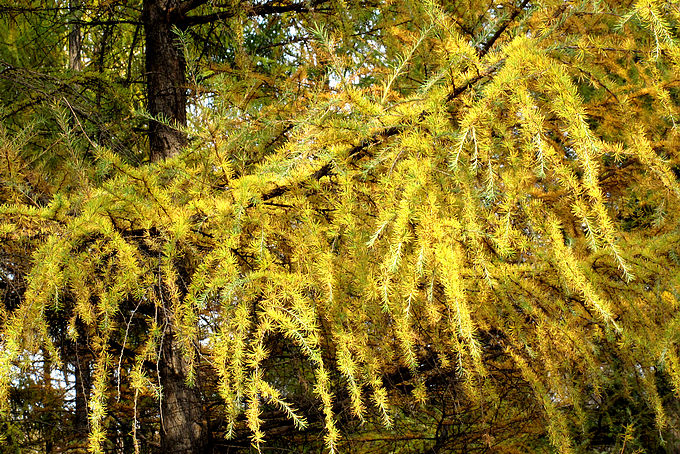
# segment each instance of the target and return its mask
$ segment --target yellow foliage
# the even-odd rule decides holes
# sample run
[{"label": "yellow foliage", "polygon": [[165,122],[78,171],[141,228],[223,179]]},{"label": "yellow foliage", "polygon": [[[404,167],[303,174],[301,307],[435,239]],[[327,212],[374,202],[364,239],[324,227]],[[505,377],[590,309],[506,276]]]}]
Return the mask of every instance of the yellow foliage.
[{"label": "yellow foliage", "polygon": [[[418,2],[417,31],[391,27],[392,63],[375,71],[379,87],[354,84],[349,64],[336,55],[334,38],[316,30],[343,81],[335,90],[306,93],[310,105],[290,107],[290,133],[284,145],[238,170],[235,155],[258,147],[267,111],[232,136],[223,132],[218,113],[201,112],[209,126],[184,153],[163,163],[134,167],[103,149],[97,158],[112,176],[86,192],[57,197],[45,208],[35,208],[14,190],[0,199],[0,239],[42,228],[46,238],[35,251],[26,298],[12,314],[1,312],[0,401],[5,403],[15,364],[25,353],[45,346],[58,358],[48,339],[46,311],[66,312],[74,339],[81,323],[96,348],[95,384],[90,406],[90,450],[102,453],[107,388],[114,368],[108,346],[124,334],[131,307],[148,306],[151,313],[164,310],[193,373],[200,364],[214,372],[231,434],[243,414],[255,448],[265,442],[263,407],[273,405],[301,429],[309,423],[276,382],[266,378],[272,338],[282,339],[312,367],[313,393],[322,413],[326,449],[341,451],[341,437],[333,410],[339,385],[349,398],[351,412],[363,423],[373,409],[386,427],[394,422],[386,376],[403,367],[418,377],[412,393],[419,405],[427,403],[426,362],[464,378],[470,400],[490,398],[494,384],[489,366],[507,361],[531,387],[543,409],[551,442],[562,453],[574,452],[572,417],[583,417],[587,391],[596,396],[608,379],[612,356],[623,359],[628,382],[640,381],[660,429],[669,421],[649,364],[664,364],[677,395],[680,391],[676,308],[680,286],[678,147],[676,132],[678,50],[674,26],[678,10],[659,0],[640,0],[627,12],[616,2],[605,2],[617,15],[562,1],[544,2],[543,8],[521,9],[496,40],[473,44],[460,25],[466,12]],[[151,333],[135,346],[136,363],[129,379],[140,394],[160,394],[143,362],[158,359],[165,329],[158,316],[143,321]],[[0,134],[0,148],[8,157],[15,154]],[[15,178],[20,169],[14,166],[4,173]],[[636,44],[627,33],[647,39]]]}]

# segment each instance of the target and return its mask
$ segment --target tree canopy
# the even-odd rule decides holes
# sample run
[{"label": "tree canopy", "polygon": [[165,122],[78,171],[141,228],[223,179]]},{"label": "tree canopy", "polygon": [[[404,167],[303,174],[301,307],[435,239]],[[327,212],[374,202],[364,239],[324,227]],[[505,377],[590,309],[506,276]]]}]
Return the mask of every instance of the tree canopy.
[{"label": "tree canopy", "polygon": [[672,0],[606,1],[332,1],[270,2],[178,0],[36,2],[0,3],[0,115],[0,395],[2,434],[7,450],[118,452],[220,452],[293,446],[338,452],[668,452],[680,449],[680,166],[678,114],[680,4]]}]

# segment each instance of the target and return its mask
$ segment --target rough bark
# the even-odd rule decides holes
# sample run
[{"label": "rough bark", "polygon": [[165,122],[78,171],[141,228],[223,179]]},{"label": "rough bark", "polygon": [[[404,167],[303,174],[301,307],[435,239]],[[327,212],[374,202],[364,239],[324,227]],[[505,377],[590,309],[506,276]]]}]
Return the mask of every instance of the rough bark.
[{"label": "rough bark", "polygon": [[149,125],[149,135],[150,157],[152,161],[167,159],[179,153],[186,142],[186,136],[179,128],[186,126],[186,66],[183,51],[173,30],[175,13],[181,2],[177,0],[144,0],[143,9],[143,17],[146,45],[146,67],[148,106],[149,113],[160,121],[152,120]]},{"label": "rough bark", "polygon": [[[186,64],[181,46],[173,29],[181,2],[177,0],[143,0],[143,19],[146,47],[147,100],[149,113],[160,121],[150,121],[148,135],[151,161],[157,161],[169,158],[179,153],[186,142],[186,136],[178,129],[186,125]],[[207,420],[198,388],[187,385],[188,366],[181,353],[174,331],[171,317],[167,314],[164,321],[167,327],[158,366],[160,383],[162,387],[161,414],[161,447],[164,454],[175,453],[180,454],[203,453],[208,451],[210,442]],[[163,314],[173,313],[169,307],[164,307]]]},{"label": "rough bark", "polygon": [[69,65],[69,69],[77,72],[81,71],[82,67],[81,51],[82,45],[82,39],[80,30],[80,26],[75,20],[79,17],[78,7],[72,0],[69,4],[69,11],[71,14],[71,19],[75,21],[70,25],[70,29],[68,37]]},{"label": "rough bark", "polygon": [[186,383],[188,366],[175,339],[172,329],[168,329],[164,341],[161,360],[159,364],[160,381],[162,385],[161,418],[161,452],[177,454],[203,453],[209,451],[210,441],[204,409],[197,387],[189,387]]}]

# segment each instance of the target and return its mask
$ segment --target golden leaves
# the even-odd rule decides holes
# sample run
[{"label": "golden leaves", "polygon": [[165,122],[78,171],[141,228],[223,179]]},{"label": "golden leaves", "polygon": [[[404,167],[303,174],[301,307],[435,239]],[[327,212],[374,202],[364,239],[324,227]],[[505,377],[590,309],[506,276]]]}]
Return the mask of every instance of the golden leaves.
[{"label": "golden leaves", "polygon": [[[260,117],[255,120],[212,118],[196,149],[162,164],[134,167],[104,149],[97,156],[113,177],[72,201],[56,198],[47,209],[1,207],[0,235],[12,237],[15,226],[35,229],[28,217],[63,225],[37,253],[21,319],[3,315],[3,352],[0,358],[0,402],[11,380],[11,364],[29,344],[28,332],[46,336],[45,309],[67,310],[73,339],[81,321],[99,347],[93,417],[92,449],[101,445],[106,385],[111,373],[105,346],[133,318],[150,331],[135,347],[130,379],[139,393],[160,393],[143,361],[157,358],[167,325],[181,336],[177,343],[193,367],[203,361],[219,378],[215,386],[224,403],[229,435],[243,414],[255,447],[267,440],[262,428],[267,406],[274,406],[300,428],[309,423],[287,395],[287,387],[267,378],[278,340],[310,365],[311,391],[320,407],[328,450],[339,450],[340,436],[333,411],[338,387],[345,387],[352,413],[361,421],[371,419],[370,404],[384,425],[391,425],[389,374],[404,366],[415,376],[432,363],[444,374],[459,374],[470,396],[480,400],[492,381],[488,363],[520,371],[546,412],[552,442],[567,453],[571,448],[565,406],[579,403],[574,380],[592,379],[596,395],[608,380],[605,371],[616,367],[602,351],[609,347],[652,362],[661,354],[654,328],[674,326],[660,316],[677,307],[677,298],[667,290],[655,295],[661,281],[677,279],[676,214],[678,190],[676,142],[662,137],[674,121],[673,70],[635,64],[645,51],[663,60],[676,46],[659,14],[665,14],[658,1],[638,1],[635,12],[655,35],[657,48],[634,49],[634,40],[618,36],[603,18],[595,36],[579,37],[591,23],[571,24],[578,13],[600,14],[552,1],[548,12],[565,14],[552,19],[534,10],[488,53],[482,53],[451,14],[429,2],[419,20],[429,24],[420,35],[393,29],[391,39],[407,41],[406,51],[393,49],[373,75],[383,84],[354,84],[348,59],[337,57],[333,39],[318,29],[339,81],[330,92],[306,92],[294,100],[287,119]],[[665,412],[650,374],[632,368],[627,373],[645,378],[645,390],[661,424]],[[680,386],[676,339],[669,335],[663,341],[670,375],[676,389]],[[130,301],[167,314],[165,321],[129,313]],[[670,221],[649,222],[641,200],[650,200]],[[419,403],[427,402],[427,384],[419,375],[412,394]],[[640,210],[639,228],[626,230],[624,217]],[[663,109],[641,108],[648,95]],[[284,126],[277,138],[262,132]],[[227,134],[222,125],[240,126]]]}]

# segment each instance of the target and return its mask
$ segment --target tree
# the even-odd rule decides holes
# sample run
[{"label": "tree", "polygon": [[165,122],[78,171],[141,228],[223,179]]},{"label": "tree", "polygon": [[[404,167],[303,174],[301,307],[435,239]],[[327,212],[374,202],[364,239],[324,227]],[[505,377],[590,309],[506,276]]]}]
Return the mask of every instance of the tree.
[{"label": "tree", "polygon": [[[107,415],[115,415],[130,428],[135,449],[152,449],[153,439],[141,443],[136,431],[149,430],[157,416],[162,451],[191,452],[251,444],[263,450],[266,433],[323,426],[326,449],[337,449],[342,424],[348,450],[398,442],[420,451],[548,450],[548,442],[561,452],[677,445],[678,342],[676,310],[679,299],[677,105],[677,14],[671,2],[541,2],[351,4],[346,10],[321,3],[256,3],[240,9],[203,3],[148,0],[138,8],[111,2],[90,23],[143,26],[147,113],[134,121],[148,121],[149,163],[112,146],[135,134],[91,134],[126,109],[110,108],[107,120],[86,122],[59,84],[54,92],[66,99],[56,130],[66,151],[81,158],[78,166],[22,164],[20,173],[7,165],[2,209],[3,252],[25,243],[34,251],[25,287],[5,299],[0,364],[0,402],[9,392],[24,365],[41,352],[57,365],[59,339],[86,342],[94,357],[90,418],[90,450],[116,450],[107,443]],[[138,31],[127,30],[129,50],[106,48],[104,34],[81,41],[112,60],[96,70],[110,78],[125,65],[115,55],[137,56]],[[94,84],[81,104],[135,105],[139,98]],[[37,154],[38,138],[3,146],[6,162]],[[33,169],[46,172],[42,201],[36,204],[15,188],[35,187]],[[159,409],[140,426],[137,406],[144,397],[160,400]],[[3,280],[20,268],[15,261],[3,259]],[[23,119],[14,112],[5,121],[23,132]],[[221,23],[227,18],[231,30],[225,46]]]}]

